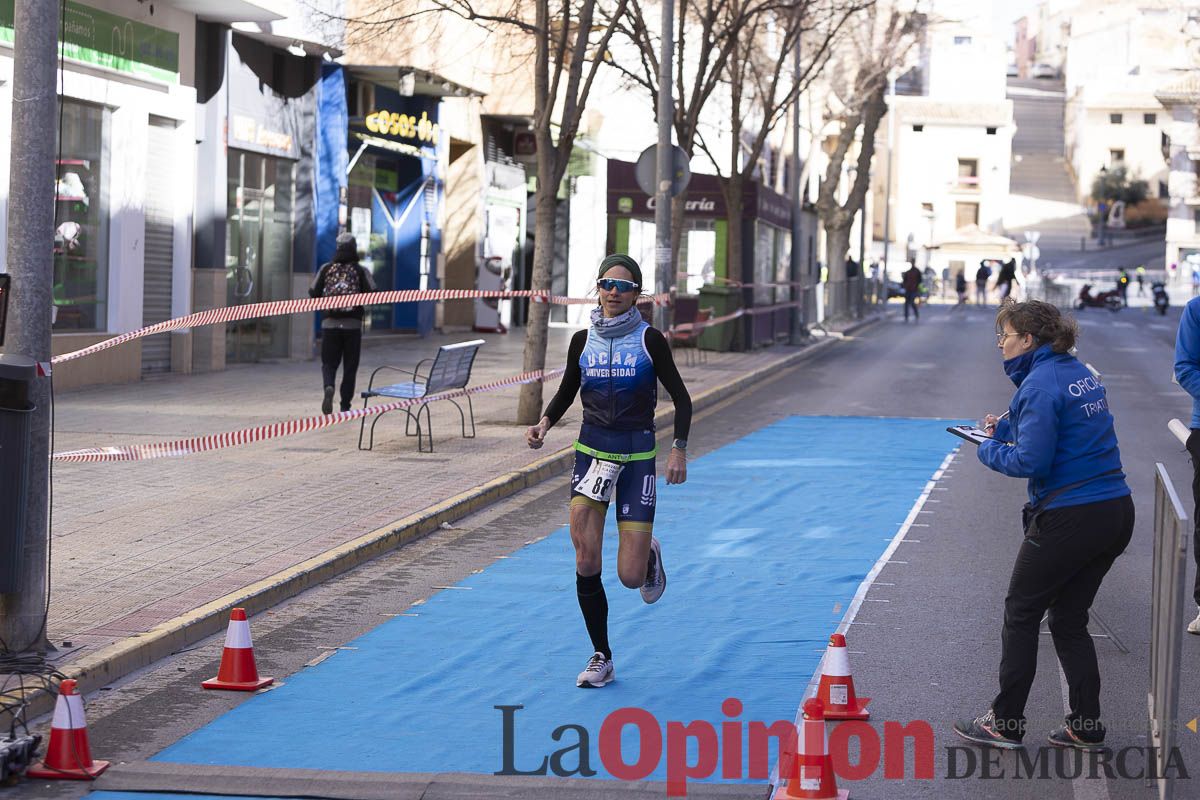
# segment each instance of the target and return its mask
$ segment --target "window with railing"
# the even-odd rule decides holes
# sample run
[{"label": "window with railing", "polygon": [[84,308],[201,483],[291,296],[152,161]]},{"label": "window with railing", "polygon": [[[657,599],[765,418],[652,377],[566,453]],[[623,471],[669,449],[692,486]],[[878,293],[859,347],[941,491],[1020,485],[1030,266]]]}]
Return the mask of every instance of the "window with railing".
[{"label": "window with railing", "polygon": [[975,190],[979,188],[978,165],[978,159],[958,159],[957,186],[958,189]]}]

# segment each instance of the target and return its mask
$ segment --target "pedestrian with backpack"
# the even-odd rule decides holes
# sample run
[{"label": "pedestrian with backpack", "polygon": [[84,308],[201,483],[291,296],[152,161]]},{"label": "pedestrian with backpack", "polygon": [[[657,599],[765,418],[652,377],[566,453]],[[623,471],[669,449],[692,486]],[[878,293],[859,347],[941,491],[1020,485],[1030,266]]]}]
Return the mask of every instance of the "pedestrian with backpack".
[{"label": "pedestrian with backpack", "polygon": [[[337,369],[340,363],[343,370],[340,388],[340,411],[349,411],[354,394],[356,378],[360,357],[364,306],[357,305],[325,310],[322,315],[321,330],[321,354],[324,392],[321,409],[323,414],[331,415]],[[358,294],[376,291],[376,286],[369,271],[358,263],[358,249],[355,237],[349,233],[342,233],[337,237],[334,258],[320,268],[309,287],[310,297],[327,297]]]}]

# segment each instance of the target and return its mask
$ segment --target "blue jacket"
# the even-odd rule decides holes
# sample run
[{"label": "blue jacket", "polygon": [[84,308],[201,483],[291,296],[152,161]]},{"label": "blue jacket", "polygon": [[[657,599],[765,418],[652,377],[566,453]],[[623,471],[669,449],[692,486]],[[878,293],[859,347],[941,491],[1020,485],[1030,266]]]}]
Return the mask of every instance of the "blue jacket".
[{"label": "blue jacket", "polygon": [[1072,355],[1055,353],[1049,344],[1004,362],[1004,370],[1018,387],[1009,407],[1009,417],[998,424],[993,439],[982,443],[977,450],[981,463],[1005,475],[1028,478],[1029,503],[1036,504],[1055,489],[1093,477],[1097,478],[1059,495],[1046,505],[1047,509],[1102,501],[1131,494],[1122,471],[1100,478],[1103,473],[1122,468],[1113,419],[1109,411],[1104,386]]},{"label": "blue jacket", "polygon": [[1200,297],[1191,299],[1185,306],[1177,333],[1174,370],[1176,380],[1193,399],[1193,407],[1190,428],[1200,428]]}]

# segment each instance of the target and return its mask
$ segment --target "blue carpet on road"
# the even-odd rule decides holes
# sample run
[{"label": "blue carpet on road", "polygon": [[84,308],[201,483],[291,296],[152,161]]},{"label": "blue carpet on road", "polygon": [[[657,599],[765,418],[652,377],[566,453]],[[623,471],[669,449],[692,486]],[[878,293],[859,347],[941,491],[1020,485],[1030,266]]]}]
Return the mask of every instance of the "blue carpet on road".
[{"label": "blue carpet on road", "polygon": [[[602,722],[615,709],[633,706],[653,713],[663,737],[663,756],[648,779],[666,780],[666,722],[708,720],[720,732],[725,698],[740,699],[743,709],[734,722],[791,720],[827,641],[859,586],[957,439],[945,432],[945,420],[793,416],[691,462],[686,485],[668,487],[659,477],[656,533],[662,542],[669,586],[661,602],[649,607],[616,580],[616,524],[609,516],[604,575],[617,680],[602,690],[579,690],[573,683],[591,652],[576,601],[572,546],[565,527],[458,584],[378,627],[329,659],[289,677],[282,687],[255,697],[157,755],[155,761],[338,770],[495,773],[503,768],[502,713],[495,706],[524,706],[514,715],[513,767],[530,771],[547,755],[579,742],[578,730],[553,731],[569,723],[587,729],[590,767],[602,778],[612,778],[598,752]],[[639,733],[628,726],[621,737],[626,764],[637,761]],[[568,770],[579,763],[577,750],[562,760]]]}]

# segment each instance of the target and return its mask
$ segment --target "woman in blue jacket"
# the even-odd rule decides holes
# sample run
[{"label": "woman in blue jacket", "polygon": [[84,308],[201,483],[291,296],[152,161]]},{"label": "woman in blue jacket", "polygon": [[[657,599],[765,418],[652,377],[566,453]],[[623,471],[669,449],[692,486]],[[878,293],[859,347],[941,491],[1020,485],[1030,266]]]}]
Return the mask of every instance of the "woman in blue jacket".
[{"label": "woman in blue jacket", "polygon": [[1104,385],[1070,353],[1076,342],[1077,324],[1052,305],[1040,301],[1010,302],[1003,303],[996,317],[997,345],[1004,356],[1003,369],[1017,387],[1005,419],[989,415],[983,422],[994,438],[979,445],[978,458],[989,468],[1009,476],[1027,478],[1029,501],[1022,514],[1026,533],[1017,555],[1005,603],[999,692],[985,716],[954,724],[955,732],[974,743],[1003,748],[1021,748],[1025,726],[1024,709],[1036,671],[1040,621],[1047,614],[1053,642],[1068,683],[1070,712],[1063,725],[1049,734],[1050,744],[1087,750],[1102,749],[1105,731],[1100,719],[1100,677],[1095,649],[1087,628],[1089,609],[1106,573],[1131,540],[1135,510],[1125,478]]}]

